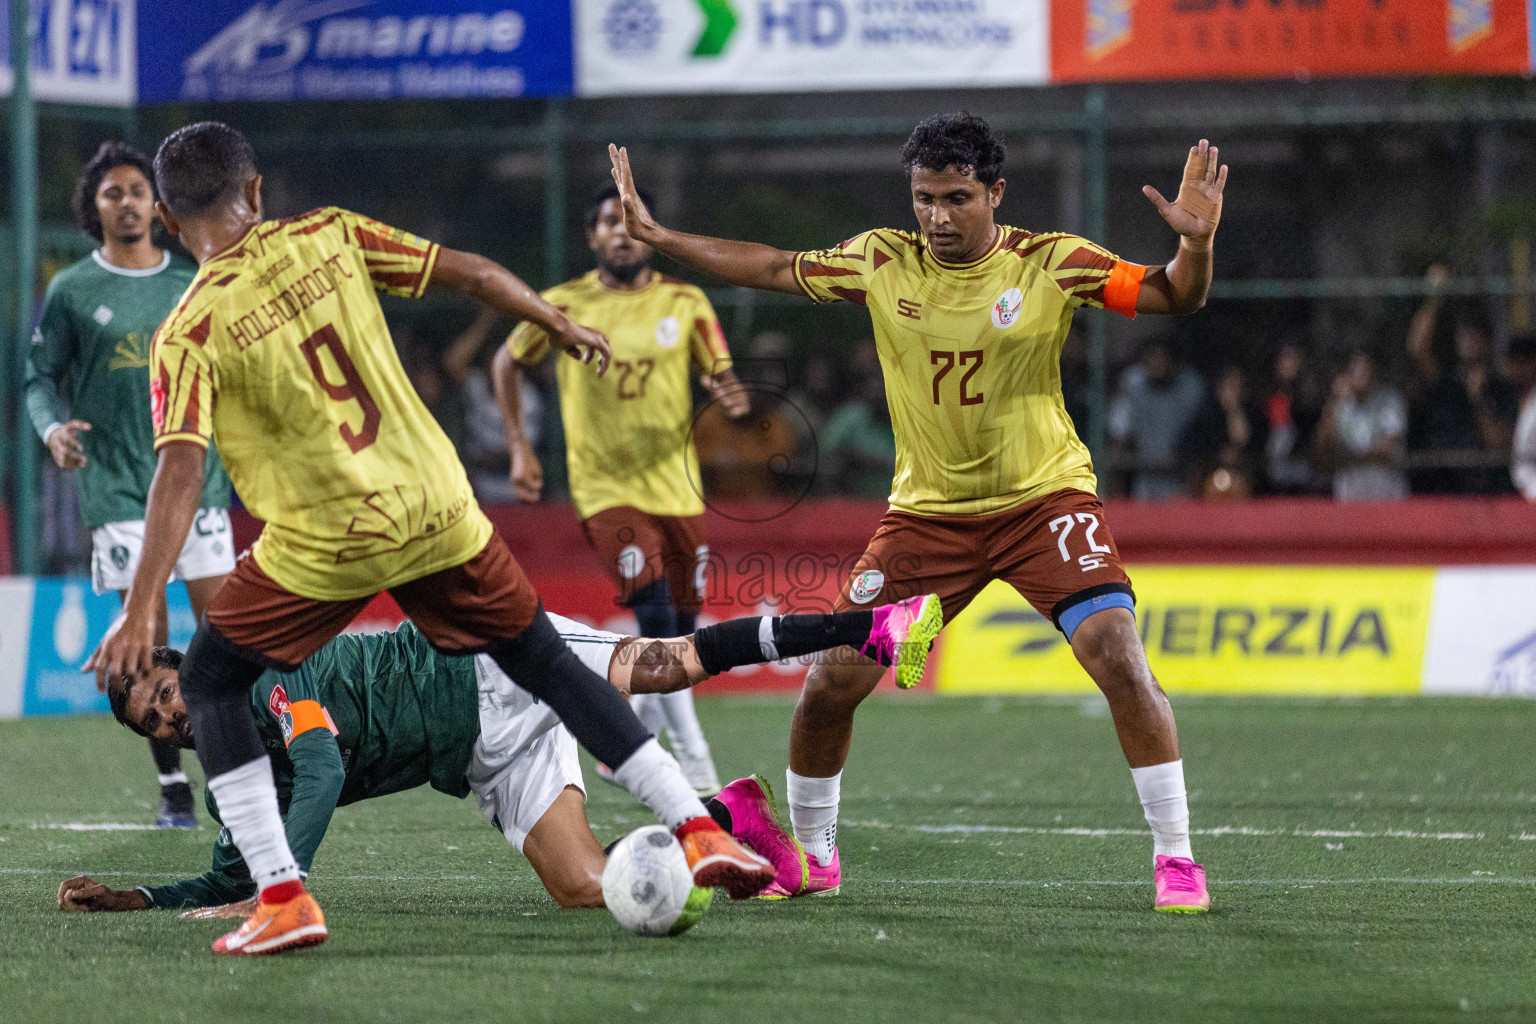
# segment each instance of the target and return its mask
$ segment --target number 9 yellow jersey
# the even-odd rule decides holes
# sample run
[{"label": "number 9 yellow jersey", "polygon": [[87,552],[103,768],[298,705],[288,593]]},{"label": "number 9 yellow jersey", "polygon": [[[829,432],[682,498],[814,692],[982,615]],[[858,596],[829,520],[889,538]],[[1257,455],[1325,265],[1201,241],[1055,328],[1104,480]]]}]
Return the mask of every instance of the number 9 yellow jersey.
[{"label": "number 9 yellow jersey", "polygon": [[979,259],[963,265],[946,263],[930,253],[920,235],[888,229],[869,231],[830,249],[799,253],[794,262],[796,281],[817,302],[847,301],[867,306],[872,319],[897,448],[891,507],[920,515],[991,513],[1067,487],[1092,493],[1097,489],[1091,459],[1063,405],[1059,360],[1075,309],[1086,304],[1133,316],[1145,267],[1124,262],[1083,237],[1059,233],[1039,234],[999,225],[990,248]]},{"label": "number 9 yellow jersey", "polygon": [[468,561],[484,547],[492,533],[451,444],[416,394],[399,360],[375,291],[419,298],[431,276],[439,246],[343,209],[324,208],[296,218],[260,223],[231,248],[203,264],[180,303],[156,333],[151,350],[151,402],[156,448],[173,441],[216,442],[241,500],[266,525],[251,554],[276,583],[298,595],[320,600],[354,599]]}]

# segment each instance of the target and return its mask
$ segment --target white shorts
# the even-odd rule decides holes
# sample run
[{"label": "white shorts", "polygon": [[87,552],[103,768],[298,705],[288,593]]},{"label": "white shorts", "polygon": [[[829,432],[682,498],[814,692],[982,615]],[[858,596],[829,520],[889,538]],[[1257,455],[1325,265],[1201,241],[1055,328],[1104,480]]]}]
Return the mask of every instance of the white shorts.
[{"label": "white shorts", "polygon": [[[235,566],[234,542],[228,511],[219,507],[199,509],[175,565],[172,581],[197,580],[231,573]],[[144,541],[145,522],[139,520],[108,523],[92,531],[92,584],[97,595],[130,589],[140,560]]]},{"label": "white shorts", "polygon": [[[521,853],[526,836],[567,786],[573,786],[585,794],[575,739],[551,708],[514,683],[488,655],[477,655],[474,660],[479,689],[480,736],[474,748],[466,778],[485,815]],[[606,679],[613,652],[623,636],[588,628],[552,613],[550,619],[567,644],[587,666]]]}]

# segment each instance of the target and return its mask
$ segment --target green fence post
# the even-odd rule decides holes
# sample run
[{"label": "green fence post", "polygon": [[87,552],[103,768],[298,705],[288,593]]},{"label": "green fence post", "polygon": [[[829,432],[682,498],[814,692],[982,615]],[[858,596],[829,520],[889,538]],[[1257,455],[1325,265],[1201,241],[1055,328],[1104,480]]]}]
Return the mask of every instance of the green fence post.
[{"label": "green fence post", "polygon": [[567,188],[565,158],[565,134],[564,99],[556,97],[547,101],[544,129],[545,141],[545,194],[544,198],[545,288],[563,283],[566,277],[566,224]]},{"label": "green fence post", "polygon": [[32,327],[36,268],[37,202],[37,134],[36,109],[30,90],[30,38],[28,30],[29,8],[28,0],[9,0],[9,41],[13,79],[11,114],[12,210],[16,296],[13,358],[10,362],[15,415],[12,446],[15,454],[12,495],[15,565],[17,573],[32,575],[38,571],[38,525],[36,483],[36,445],[22,392]]},{"label": "green fence post", "polygon": [[[1086,143],[1085,233],[1088,239],[1107,246],[1107,159],[1106,92],[1104,86],[1092,86],[1086,91],[1085,112],[1087,120]],[[1089,379],[1087,443],[1099,474],[1101,491],[1105,482],[1104,474],[1107,467],[1107,422],[1108,400],[1107,369],[1107,324],[1103,313],[1090,313],[1088,317],[1088,359]]]}]

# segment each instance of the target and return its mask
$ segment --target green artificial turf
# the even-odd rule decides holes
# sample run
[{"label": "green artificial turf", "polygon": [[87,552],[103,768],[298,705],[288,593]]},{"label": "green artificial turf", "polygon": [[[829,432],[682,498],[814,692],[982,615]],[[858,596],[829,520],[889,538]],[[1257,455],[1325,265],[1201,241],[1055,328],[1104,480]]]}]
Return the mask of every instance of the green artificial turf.
[{"label": "green artificial turf", "polygon": [[[1102,701],[898,696],[865,705],[843,787],[842,896],[737,905],[721,897],[696,929],[677,939],[643,939],[624,932],[602,911],[559,911],[522,861],[469,803],[424,790],[339,810],[310,882],[333,928],[327,945],[281,958],[228,961],[207,952],[227,922],[182,922],[171,912],[67,916],[54,909],[58,882],[84,871],[117,888],[199,872],[207,863],[214,832],[64,831],[44,824],[150,821],[156,785],[143,742],[102,717],[0,723],[0,1013],[5,1021],[745,1021],[1383,1021],[1532,1019],[1536,1009],[1536,705],[1511,701],[1432,699],[1317,701],[1214,698],[1176,700],[1194,816],[1196,854],[1213,879],[1213,914],[1188,918],[1151,913],[1150,841]],[[790,704],[779,700],[701,699],[701,714],[726,778],[758,769],[781,781]],[[647,813],[589,773],[593,826],[603,842],[650,820]]]}]

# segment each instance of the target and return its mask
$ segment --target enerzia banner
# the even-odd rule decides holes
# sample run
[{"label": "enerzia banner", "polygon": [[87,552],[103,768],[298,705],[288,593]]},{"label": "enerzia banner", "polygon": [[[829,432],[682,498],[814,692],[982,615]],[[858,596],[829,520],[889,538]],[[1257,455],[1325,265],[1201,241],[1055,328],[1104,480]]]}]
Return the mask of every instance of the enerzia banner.
[{"label": "enerzia banner", "polygon": [[140,98],[143,102],[507,97],[569,94],[572,84],[570,5],[548,0],[281,0],[252,3],[247,0],[204,0],[196,4],[167,3],[145,3],[139,18]]}]

